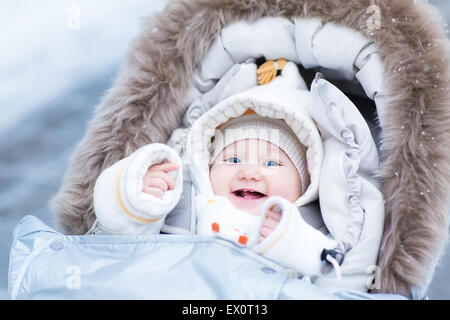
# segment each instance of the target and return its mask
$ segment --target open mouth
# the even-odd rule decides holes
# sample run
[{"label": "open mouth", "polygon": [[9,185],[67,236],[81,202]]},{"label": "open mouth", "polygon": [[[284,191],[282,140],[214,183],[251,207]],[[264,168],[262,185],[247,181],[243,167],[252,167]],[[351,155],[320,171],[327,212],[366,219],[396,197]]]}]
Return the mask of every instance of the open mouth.
[{"label": "open mouth", "polygon": [[238,197],[246,199],[260,199],[266,196],[266,195],[260,192],[250,189],[239,189],[232,192],[236,197]]}]

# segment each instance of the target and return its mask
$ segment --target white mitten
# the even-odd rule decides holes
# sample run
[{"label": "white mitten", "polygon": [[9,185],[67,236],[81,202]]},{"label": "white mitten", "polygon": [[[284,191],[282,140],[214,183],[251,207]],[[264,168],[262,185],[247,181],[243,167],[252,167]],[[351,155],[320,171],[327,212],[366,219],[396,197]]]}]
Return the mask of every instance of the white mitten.
[{"label": "white mitten", "polygon": [[[129,234],[152,233],[159,233],[165,217],[177,204],[181,196],[183,185],[183,176],[181,159],[176,152],[166,145],[157,143],[147,145],[137,150],[130,156],[121,160],[112,166],[104,170],[97,179],[94,191],[94,209],[101,228],[108,233]],[[177,163],[179,167],[176,171],[169,172],[175,177],[175,189],[166,191],[161,199],[147,193],[142,192],[143,186],[143,179],[149,167],[155,164],[163,162],[165,160]]]},{"label": "white mitten", "polygon": [[250,247],[254,245],[258,239],[258,231],[262,221],[261,216],[257,216],[240,210],[234,207],[225,197],[214,195],[212,196],[196,195],[197,229],[197,234],[214,236],[231,241],[241,246]]},{"label": "white mitten", "polygon": [[279,223],[275,229],[262,241],[253,247],[255,251],[287,267],[294,269],[306,276],[319,275],[325,263],[321,258],[322,253],[324,249],[330,250],[337,247],[337,242],[327,237],[304,221],[297,208],[289,201],[281,197],[276,196],[268,198],[264,204],[261,217],[265,219],[269,210],[277,210],[281,211],[281,218]]}]

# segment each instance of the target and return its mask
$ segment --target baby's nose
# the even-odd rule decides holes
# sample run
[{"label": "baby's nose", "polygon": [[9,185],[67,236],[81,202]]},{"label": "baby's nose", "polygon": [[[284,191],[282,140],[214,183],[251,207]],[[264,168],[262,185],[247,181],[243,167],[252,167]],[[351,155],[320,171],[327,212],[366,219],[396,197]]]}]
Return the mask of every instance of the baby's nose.
[{"label": "baby's nose", "polygon": [[260,169],[258,165],[245,165],[243,166],[242,166],[238,173],[238,178],[242,179],[251,180],[253,180],[252,179],[257,181],[261,179],[261,173]]}]

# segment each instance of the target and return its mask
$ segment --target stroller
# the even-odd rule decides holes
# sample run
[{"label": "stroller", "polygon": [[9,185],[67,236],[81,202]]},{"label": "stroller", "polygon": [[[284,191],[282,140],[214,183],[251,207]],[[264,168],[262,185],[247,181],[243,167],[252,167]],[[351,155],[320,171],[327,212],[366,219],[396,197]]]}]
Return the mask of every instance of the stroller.
[{"label": "stroller", "polygon": [[[98,107],[86,133],[73,155],[60,191],[52,201],[52,208],[64,234],[50,228],[35,218],[27,216],[16,226],[10,262],[9,289],[12,299],[92,298],[171,299],[183,298],[220,299],[363,299],[423,298],[448,237],[448,199],[450,175],[448,147],[450,118],[448,40],[431,5],[413,0],[383,1],[356,0],[352,1],[322,0],[268,1],[212,1],[182,0],[169,3],[165,10],[147,21],[115,83]],[[254,252],[214,238],[192,235],[195,215],[189,214],[194,192],[188,177],[184,182],[184,190],[189,190],[166,220],[164,232],[174,234],[122,236],[95,235],[96,219],[93,207],[93,192],[96,179],[103,170],[148,143],[157,142],[167,143],[182,154],[186,143],[186,133],[193,121],[217,103],[218,94],[235,66],[250,61],[257,63],[282,57],[296,63],[308,84],[319,71],[351,99],[368,124],[381,158],[378,175],[384,200],[384,227],[376,266],[368,274],[368,291],[362,293],[343,287],[321,287],[299,278],[272,261],[263,259]]]}]

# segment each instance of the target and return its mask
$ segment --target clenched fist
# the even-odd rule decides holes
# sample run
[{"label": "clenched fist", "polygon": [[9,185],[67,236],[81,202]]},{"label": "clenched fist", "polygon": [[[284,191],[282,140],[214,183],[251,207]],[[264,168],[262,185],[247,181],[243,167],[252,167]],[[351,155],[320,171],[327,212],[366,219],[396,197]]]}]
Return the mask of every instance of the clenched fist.
[{"label": "clenched fist", "polygon": [[153,165],[149,167],[144,177],[144,185],[142,191],[146,193],[150,194],[156,197],[160,198],[164,195],[166,191],[171,190],[175,188],[175,179],[167,173],[178,169],[178,164],[171,162],[164,162],[162,163]]}]

